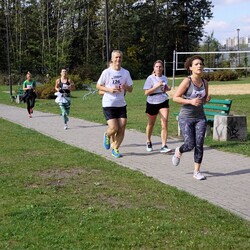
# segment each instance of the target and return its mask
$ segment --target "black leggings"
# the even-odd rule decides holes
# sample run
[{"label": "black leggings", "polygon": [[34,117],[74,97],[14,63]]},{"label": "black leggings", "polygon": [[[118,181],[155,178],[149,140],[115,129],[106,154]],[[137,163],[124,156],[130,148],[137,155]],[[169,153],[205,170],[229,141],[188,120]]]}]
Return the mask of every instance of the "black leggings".
[{"label": "black leggings", "polygon": [[33,108],[35,105],[35,96],[31,95],[28,95],[26,100],[27,104],[27,110],[29,114],[31,114],[30,109],[34,109]]},{"label": "black leggings", "polygon": [[205,133],[206,132],[207,122],[205,118],[204,119],[188,118],[183,118],[179,117],[179,124],[182,134],[184,138],[184,144],[179,148],[180,153],[182,153],[190,151],[194,148],[194,162],[199,164],[202,162],[203,154],[204,149],[203,149]]}]

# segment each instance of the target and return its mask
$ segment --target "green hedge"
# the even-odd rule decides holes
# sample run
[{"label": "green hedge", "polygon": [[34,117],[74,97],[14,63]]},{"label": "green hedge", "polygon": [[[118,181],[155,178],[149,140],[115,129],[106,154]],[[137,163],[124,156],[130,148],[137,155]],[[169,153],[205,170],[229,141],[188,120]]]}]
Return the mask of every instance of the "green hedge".
[{"label": "green hedge", "polygon": [[236,71],[230,70],[220,70],[216,71],[207,73],[204,73],[203,76],[206,80],[211,81],[226,81],[237,80],[238,78],[238,73]]}]

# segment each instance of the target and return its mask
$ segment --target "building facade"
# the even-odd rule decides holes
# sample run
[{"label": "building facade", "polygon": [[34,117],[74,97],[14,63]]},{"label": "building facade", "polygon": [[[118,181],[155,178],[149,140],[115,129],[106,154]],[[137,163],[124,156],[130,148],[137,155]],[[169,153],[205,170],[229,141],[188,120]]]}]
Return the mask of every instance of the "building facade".
[{"label": "building facade", "polygon": [[250,48],[250,37],[239,37],[239,44],[238,41],[238,37],[233,37],[235,38],[227,38],[226,41],[226,49],[229,50],[238,50],[238,47],[241,51],[243,49]]}]

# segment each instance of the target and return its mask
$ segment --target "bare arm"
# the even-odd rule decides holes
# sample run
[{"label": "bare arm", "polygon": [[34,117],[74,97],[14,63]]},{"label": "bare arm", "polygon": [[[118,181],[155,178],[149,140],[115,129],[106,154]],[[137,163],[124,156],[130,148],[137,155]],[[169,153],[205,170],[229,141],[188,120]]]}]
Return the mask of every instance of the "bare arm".
[{"label": "bare arm", "polygon": [[71,84],[69,86],[70,90],[75,90],[75,86],[73,81],[70,79],[68,79],[68,82]]},{"label": "bare arm", "polygon": [[204,79],[205,83],[206,95],[205,102],[209,102],[211,99],[211,95],[209,95],[208,83],[206,79],[205,81]]},{"label": "bare arm", "polygon": [[59,91],[59,87],[60,79],[57,79],[55,85],[55,89],[58,93]]}]

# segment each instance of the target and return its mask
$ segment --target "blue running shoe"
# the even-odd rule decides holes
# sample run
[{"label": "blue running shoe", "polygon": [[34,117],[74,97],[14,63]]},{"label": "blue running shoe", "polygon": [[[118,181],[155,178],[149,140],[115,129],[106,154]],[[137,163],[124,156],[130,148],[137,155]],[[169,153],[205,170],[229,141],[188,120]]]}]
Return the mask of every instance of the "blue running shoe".
[{"label": "blue running shoe", "polygon": [[119,158],[123,156],[120,154],[118,149],[113,149],[112,152],[112,156],[116,157],[114,158]]},{"label": "blue running shoe", "polygon": [[109,150],[110,148],[110,139],[107,135],[105,131],[104,135],[103,142],[105,149]]}]

